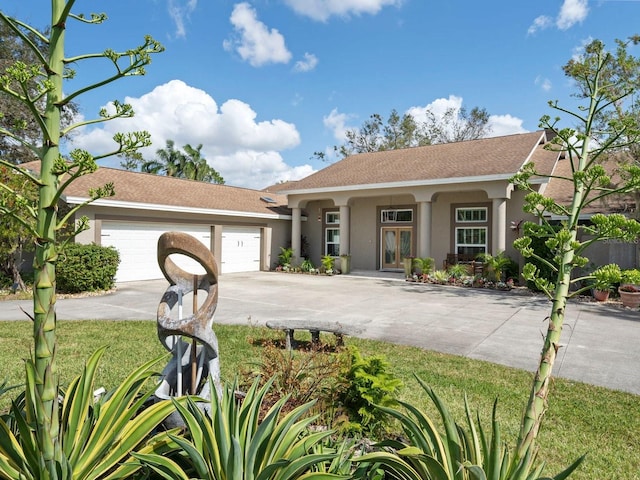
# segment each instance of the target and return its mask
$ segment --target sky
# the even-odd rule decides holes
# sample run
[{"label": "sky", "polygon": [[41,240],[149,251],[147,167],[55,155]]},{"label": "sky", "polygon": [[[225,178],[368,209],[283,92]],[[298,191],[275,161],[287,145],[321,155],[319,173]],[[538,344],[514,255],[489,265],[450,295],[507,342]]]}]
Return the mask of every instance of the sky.
[{"label": "sky", "polygon": [[[136,117],[86,127],[74,134],[72,147],[84,148],[96,155],[113,149],[113,135],[117,132],[148,130],[154,143],[142,153],[149,160],[172,139],[177,147],[202,144],[202,154],[230,185],[258,189],[280,182],[302,178],[335,162],[331,147],[343,143],[345,129],[360,127],[374,112],[387,119],[392,109],[421,118],[427,108],[437,114],[449,108],[485,108],[490,115],[491,137],[537,130],[541,116],[559,114],[548,107],[550,99],[568,107],[576,107],[575,88],[561,69],[588,42],[597,38],[613,50],[615,41],[640,33],[640,0],[546,0],[542,1],[408,0],[120,0],[96,1],[76,0],[73,13],[105,12],[109,20],[98,26],[69,21],[66,28],[67,57],[113,49],[121,52],[141,44],[146,34],[164,44],[165,52],[155,55],[144,76],[128,77],[77,97],[82,117],[88,121],[115,99],[132,104]],[[1,11],[41,29],[50,24],[50,2],[39,0],[1,0]],[[77,76],[65,84],[65,94],[113,74],[109,61],[92,60],[73,64]],[[119,158],[101,160],[100,165],[119,167]],[[314,152],[326,152],[328,161],[314,159]],[[563,126],[572,126],[570,117],[560,119]],[[640,55],[639,47],[633,47],[629,53]]]}]

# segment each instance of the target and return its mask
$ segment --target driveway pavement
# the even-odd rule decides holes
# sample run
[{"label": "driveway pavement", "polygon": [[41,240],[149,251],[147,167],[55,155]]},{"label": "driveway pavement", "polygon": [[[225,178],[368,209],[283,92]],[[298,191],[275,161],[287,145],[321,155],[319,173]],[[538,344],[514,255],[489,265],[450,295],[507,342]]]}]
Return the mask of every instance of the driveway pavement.
[{"label": "driveway pavement", "polygon": [[[319,319],[336,321],[362,329],[362,337],[415,346],[533,371],[537,364],[551,304],[543,298],[515,293],[406,283],[399,274],[369,276],[366,272],[330,277],[260,272],[252,273],[226,274],[220,277],[219,303],[214,322],[229,324],[263,324],[272,319]],[[625,310],[610,304],[569,302],[561,341],[562,345],[554,371],[557,376],[624,391],[640,394],[640,311]],[[107,320],[155,320],[158,303],[168,283],[163,281],[119,283],[115,293],[101,296],[57,300],[58,320],[96,319]],[[27,318],[20,308],[32,312],[31,301],[0,302],[0,320],[18,320]]]}]

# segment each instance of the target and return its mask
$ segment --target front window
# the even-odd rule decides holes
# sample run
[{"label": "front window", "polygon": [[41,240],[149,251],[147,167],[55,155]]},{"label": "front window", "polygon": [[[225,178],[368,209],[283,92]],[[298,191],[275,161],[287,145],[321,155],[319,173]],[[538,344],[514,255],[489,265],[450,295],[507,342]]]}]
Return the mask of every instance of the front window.
[{"label": "front window", "polygon": [[325,228],[325,254],[330,256],[337,257],[340,255],[340,232],[339,228]]},{"label": "front window", "polygon": [[407,223],[413,221],[413,209],[382,209],[381,212],[381,223]]},{"label": "front window", "polygon": [[487,207],[478,207],[476,208],[456,208],[456,222],[461,223],[482,223],[487,222]]},{"label": "front window", "polygon": [[475,257],[478,254],[487,252],[487,227],[456,227],[456,253],[459,255],[470,255]]},{"label": "front window", "polygon": [[339,226],[340,222],[340,213],[335,211],[330,212],[325,212],[325,222],[324,245],[325,255],[336,257],[340,256],[340,230]]}]

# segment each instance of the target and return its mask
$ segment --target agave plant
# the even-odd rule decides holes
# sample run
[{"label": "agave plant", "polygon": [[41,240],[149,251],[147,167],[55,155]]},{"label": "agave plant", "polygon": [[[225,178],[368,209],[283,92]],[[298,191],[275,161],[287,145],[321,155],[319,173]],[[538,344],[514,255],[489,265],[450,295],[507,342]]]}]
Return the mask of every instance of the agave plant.
[{"label": "agave plant", "polygon": [[[60,393],[58,445],[57,468],[58,474],[57,479],[87,480],[128,478],[140,468],[139,462],[129,454],[134,450],[142,454],[159,453],[176,447],[169,435],[178,431],[164,432],[153,435],[158,426],[175,408],[171,401],[164,401],[145,407],[145,403],[153,392],[147,382],[154,373],[151,368],[159,359],[148,362],[134,371],[114,390],[99,398],[94,398],[95,373],[105,348],[100,348],[89,358],[82,373],[72,381],[67,390]],[[35,405],[37,399],[35,395],[33,366],[28,361],[26,390],[20,400],[13,402],[10,413],[0,419],[0,478],[11,480],[36,480],[52,478],[46,469],[42,454],[35,439],[36,420]]]},{"label": "agave plant", "polygon": [[275,403],[261,418],[263,411],[263,400],[273,381],[268,381],[261,388],[257,378],[241,401],[236,398],[236,384],[226,387],[220,400],[215,394],[206,407],[191,397],[184,406],[176,401],[176,407],[185,424],[188,438],[171,437],[182,449],[180,453],[171,457],[155,454],[133,454],[142,462],[161,476],[169,480],[198,478],[202,479],[233,480],[346,479],[351,477],[345,474],[345,461],[336,461],[338,454],[334,448],[318,448],[333,432],[329,430],[310,432],[308,428],[318,416],[306,416],[313,402],[299,406],[281,418],[280,412],[288,397],[284,397]]},{"label": "agave plant", "polygon": [[418,378],[420,384],[434,403],[441,418],[444,433],[440,433],[434,421],[412,405],[401,402],[408,414],[392,408],[379,408],[399,421],[408,439],[408,444],[398,440],[386,440],[375,445],[379,450],[354,459],[361,466],[355,471],[359,478],[391,478],[405,480],[539,480],[546,479],[561,480],[567,478],[578,466],[585,457],[580,457],[568,468],[554,477],[541,477],[545,463],[537,461],[535,452],[529,449],[521,460],[517,460],[501,439],[500,427],[496,419],[497,402],[494,403],[490,435],[483,429],[479,417],[474,420],[465,397],[466,429],[454,421],[446,406],[430,387]]}]

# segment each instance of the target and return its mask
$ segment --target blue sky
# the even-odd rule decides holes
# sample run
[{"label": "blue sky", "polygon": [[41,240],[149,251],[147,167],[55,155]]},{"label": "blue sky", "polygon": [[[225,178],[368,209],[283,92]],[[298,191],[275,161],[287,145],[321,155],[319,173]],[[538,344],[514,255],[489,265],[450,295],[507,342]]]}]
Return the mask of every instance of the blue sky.
[{"label": "blue sky", "polygon": [[[221,0],[112,0],[103,2],[76,0],[75,13],[105,12],[110,20],[99,26],[67,24],[67,56],[112,49],[124,50],[139,44],[147,33],[165,45],[166,52],[155,56],[144,77],[127,78],[78,98],[83,117],[92,119],[101,107],[116,99],[132,103],[136,117],[84,130],[74,136],[74,144],[95,153],[108,150],[114,131],[145,129],[151,132],[154,144],[145,153],[149,158],[171,138],[178,146],[203,144],[203,154],[230,185],[261,188],[277,182],[301,178],[328,165],[311,157],[315,151],[325,151],[342,142],[345,128],[357,128],[375,112],[386,118],[392,109],[418,117],[428,108],[437,114],[448,107],[485,108],[491,116],[492,136],[536,130],[542,114],[556,115],[547,106],[549,100],[558,100],[564,105],[575,106],[574,90],[561,68],[590,39],[600,39],[613,49],[615,41],[640,32],[640,0],[461,1],[401,0],[259,0],[244,2]],[[47,0],[4,0],[2,10],[42,29],[50,23]],[[65,86],[66,93],[111,73],[106,62],[76,64],[77,78]],[[118,167],[116,159],[101,164]]]}]

